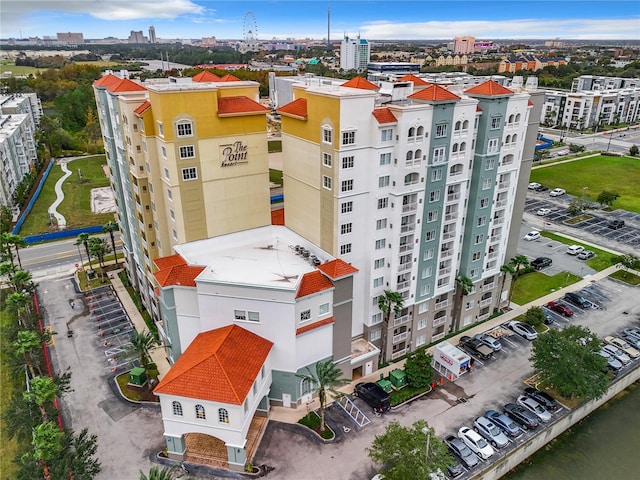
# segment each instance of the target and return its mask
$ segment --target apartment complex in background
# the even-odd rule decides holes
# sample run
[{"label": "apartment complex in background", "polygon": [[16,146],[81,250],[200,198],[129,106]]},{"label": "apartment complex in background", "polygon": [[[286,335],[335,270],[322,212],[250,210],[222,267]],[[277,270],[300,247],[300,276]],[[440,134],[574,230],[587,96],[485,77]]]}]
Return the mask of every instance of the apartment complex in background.
[{"label": "apartment complex in background", "polygon": [[117,205],[117,220],[120,227],[129,278],[139,290],[145,304],[156,321],[160,317],[155,287],[153,258],[172,255],[174,245],[271,224],[265,114],[269,111],[258,103],[258,83],[240,80],[230,75],[220,78],[208,71],[191,78],[174,78],[142,83],[110,74],[93,83],[107,158]]},{"label": "apartment complex in background", "polygon": [[503,59],[498,66],[498,73],[507,72],[514,73],[521,70],[534,71],[540,70],[547,66],[559,67],[559,66],[567,64],[567,60],[564,58],[538,57],[533,55],[521,55]]},{"label": "apartment complex in background", "polygon": [[469,54],[473,54],[475,51],[475,37],[467,36],[462,37],[455,37],[454,42],[454,54],[458,54],[462,55]]},{"label": "apartment complex in background", "polygon": [[340,56],[340,68],[343,70],[350,70],[363,71],[367,69],[367,65],[370,60],[370,43],[365,39],[360,38],[360,35],[354,38],[345,35],[341,43]]}]

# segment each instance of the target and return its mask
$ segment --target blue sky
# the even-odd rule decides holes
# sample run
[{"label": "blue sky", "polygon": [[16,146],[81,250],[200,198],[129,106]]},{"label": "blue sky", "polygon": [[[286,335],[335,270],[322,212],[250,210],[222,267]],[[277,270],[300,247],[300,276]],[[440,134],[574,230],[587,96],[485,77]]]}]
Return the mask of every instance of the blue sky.
[{"label": "blue sky", "polygon": [[212,35],[219,39],[242,38],[245,23],[251,26],[253,22],[244,22],[248,11],[252,13],[257,25],[257,36],[261,40],[292,38],[326,38],[327,24],[327,6],[331,8],[331,39],[339,39],[346,33],[350,35],[360,34],[366,39],[451,39],[455,36],[470,35],[482,39],[516,38],[609,39],[640,40],[640,3],[636,0],[569,0],[559,1],[443,0],[401,1],[339,0],[327,1],[305,0],[222,1],[204,0],[2,0],[0,22],[0,37],[54,36],[58,32],[82,32],[85,38],[128,37],[130,30],[143,30],[146,36],[149,25],[154,25],[158,38],[199,38]]}]

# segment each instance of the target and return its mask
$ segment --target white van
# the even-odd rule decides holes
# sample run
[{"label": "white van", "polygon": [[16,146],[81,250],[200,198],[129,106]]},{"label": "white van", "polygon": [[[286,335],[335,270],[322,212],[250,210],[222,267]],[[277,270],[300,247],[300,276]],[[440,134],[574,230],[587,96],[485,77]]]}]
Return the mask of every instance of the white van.
[{"label": "white van", "polygon": [[581,252],[584,251],[584,247],[577,245],[572,245],[568,247],[566,253],[572,255],[576,255]]}]

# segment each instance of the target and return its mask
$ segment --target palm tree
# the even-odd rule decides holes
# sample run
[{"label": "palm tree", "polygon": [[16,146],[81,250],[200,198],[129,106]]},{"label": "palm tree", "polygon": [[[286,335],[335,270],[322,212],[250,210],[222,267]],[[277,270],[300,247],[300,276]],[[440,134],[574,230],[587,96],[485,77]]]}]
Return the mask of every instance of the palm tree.
[{"label": "palm tree", "polygon": [[32,355],[32,352],[36,351],[42,347],[42,343],[36,332],[32,330],[22,330],[17,333],[17,338],[13,345],[17,354],[24,355],[25,362],[31,374],[32,379],[36,377]]},{"label": "palm tree", "polygon": [[32,442],[34,458],[40,463],[45,480],[51,480],[51,474],[47,462],[57,456],[62,448],[64,433],[55,422],[47,422],[37,425],[33,430],[33,437]]},{"label": "palm tree", "polygon": [[458,296],[457,300],[455,304],[455,318],[457,327],[459,328],[461,323],[460,319],[462,308],[462,304],[464,297],[468,295],[472,291],[473,287],[473,283],[471,279],[464,275],[459,274],[455,279],[456,287],[456,293]]},{"label": "palm tree", "polygon": [[15,265],[11,262],[7,261],[3,261],[0,265],[0,277],[4,276],[9,277],[16,271],[16,269]]},{"label": "palm tree", "polygon": [[11,241],[10,243],[11,234],[7,232],[3,232],[0,236],[0,252],[2,255],[4,261],[9,261],[12,265],[14,261],[13,254],[11,248]]},{"label": "palm tree", "polygon": [[400,293],[389,290],[385,290],[383,295],[378,296],[378,306],[384,315],[384,320],[382,330],[381,352],[380,353],[379,364],[382,364],[386,359],[387,342],[389,323],[392,310],[395,316],[399,315],[404,307],[403,302],[405,301]]},{"label": "palm tree", "polygon": [[109,233],[111,241],[112,250],[114,254],[114,257],[116,268],[118,264],[116,252],[116,248],[114,235],[114,231],[118,230],[118,226],[114,221],[110,221],[103,225],[102,229],[103,233]]},{"label": "palm tree", "polygon": [[30,314],[31,296],[27,293],[17,292],[13,292],[6,297],[6,305],[9,310],[17,314],[18,318],[22,325],[27,325],[28,321],[28,315]]},{"label": "palm tree", "polygon": [[10,250],[12,244],[16,251],[16,255],[18,262],[19,268],[22,269],[21,260],[19,253],[19,248],[23,248],[27,246],[27,244],[25,240],[22,236],[18,235],[10,234],[8,240],[7,248]]},{"label": "palm tree", "polygon": [[102,281],[104,281],[104,256],[107,254],[110,247],[107,244],[106,240],[101,238],[93,237],[88,240],[89,250],[92,255],[98,259],[101,270]]},{"label": "palm tree", "polygon": [[508,300],[510,305],[515,283],[519,276],[520,270],[529,266],[529,262],[528,258],[524,255],[520,254],[512,258],[509,263],[513,268],[514,272],[512,275],[512,281],[509,292]]},{"label": "palm tree", "polygon": [[40,410],[43,424],[48,421],[48,417],[46,407],[48,405],[52,405],[57,394],[58,388],[55,382],[50,377],[34,377],[29,384],[30,388],[29,391],[23,392],[23,396],[26,400],[34,402]]},{"label": "palm tree", "polygon": [[175,480],[181,477],[175,475],[175,467],[168,467],[166,466],[161,468],[158,466],[153,466],[150,470],[148,475],[144,475],[146,474],[140,470],[140,480]]},{"label": "palm tree", "polygon": [[31,291],[33,285],[31,281],[32,279],[32,275],[29,271],[23,270],[18,270],[10,276],[10,281],[13,285],[15,292]]},{"label": "palm tree", "polygon": [[342,377],[342,373],[331,360],[317,362],[315,366],[315,375],[309,367],[304,368],[308,374],[296,375],[297,377],[302,379],[317,387],[314,393],[318,395],[320,406],[320,430],[323,431],[326,429],[324,412],[325,410],[328,392],[335,396],[341,395],[335,388],[345,385],[351,381]]},{"label": "palm tree", "polygon": [[505,264],[500,267],[500,271],[502,274],[502,278],[501,285],[496,308],[500,309],[501,299],[503,294],[507,276],[509,273],[513,277],[515,274],[515,270],[511,264]]},{"label": "palm tree", "polygon": [[147,330],[140,332],[135,332],[130,341],[132,350],[134,350],[139,356],[141,366],[144,368],[146,374],[149,363],[148,352],[160,344],[158,342],[152,333]]},{"label": "palm tree", "polygon": [[90,237],[88,233],[82,233],[77,236],[76,244],[82,244],[84,245],[88,260],[90,269],[93,270],[89,248],[88,242]]}]

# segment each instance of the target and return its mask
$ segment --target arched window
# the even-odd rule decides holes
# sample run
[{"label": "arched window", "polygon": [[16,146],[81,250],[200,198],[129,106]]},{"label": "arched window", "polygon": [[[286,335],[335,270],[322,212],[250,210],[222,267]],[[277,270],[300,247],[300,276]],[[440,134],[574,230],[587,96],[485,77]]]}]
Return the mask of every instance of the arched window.
[{"label": "arched window", "polygon": [[521,118],[521,115],[520,114],[516,114],[515,121],[517,123],[519,123]]},{"label": "arched window", "polygon": [[450,176],[453,176],[461,174],[464,168],[465,167],[461,164],[454,164],[450,169]]},{"label": "arched window", "polygon": [[463,130],[467,130],[469,126],[469,121],[467,120],[466,119],[463,123]]},{"label": "arched window", "polygon": [[229,422],[229,415],[227,409],[223,408],[219,408],[218,411],[218,419],[220,423],[224,423],[228,424]]},{"label": "arched window", "polygon": [[513,124],[514,120],[514,116],[512,113],[509,117],[508,122],[509,124]]},{"label": "arched window", "polygon": [[405,186],[410,185],[417,184],[419,181],[419,174],[415,172],[409,174],[405,176],[404,181]]},{"label": "arched window", "polygon": [[205,420],[206,418],[205,410],[203,406],[199,404],[198,403],[195,407],[195,412],[197,420],[198,419]]},{"label": "arched window", "polygon": [[460,152],[462,152],[466,151],[466,142],[462,142],[460,145]]},{"label": "arched window", "polygon": [[176,123],[177,133],[177,137],[189,137],[193,136],[193,123],[189,120],[181,120]]},{"label": "arched window", "polygon": [[410,138],[415,137],[415,129],[414,127],[410,127],[408,133],[408,137]]},{"label": "arched window", "polygon": [[415,155],[414,156],[415,160],[419,162],[422,158],[422,153],[421,149],[419,149],[415,151]]},{"label": "arched window", "polygon": [[509,165],[513,163],[514,159],[514,155],[513,154],[509,154],[504,156],[502,161],[502,165]]},{"label": "arched window", "polygon": [[510,144],[511,142],[511,135],[507,135],[505,141],[506,144]]},{"label": "arched window", "polygon": [[301,394],[304,395],[311,393],[312,385],[311,381],[307,378],[305,378],[301,380]]},{"label": "arched window", "polygon": [[461,127],[461,122],[459,121],[458,120],[455,124],[454,130],[457,131],[459,131]]},{"label": "arched window", "polygon": [[421,126],[419,126],[417,130],[417,135],[418,137],[422,137],[424,133],[424,128]]},{"label": "arched window", "polygon": [[408,151],[406,155],[406,160],[409,161],[413,159],[413,151]]},{"label": "arched window", "polygon": [[454,143],[452,147],[452,153],[454,153],[458,152],[459,146],[457,143]]},{"label": "arched window", "polygon": [[516,143],[517,141],[517,134],[514,134],[512,137],[512,143]]},{"label": "arched window", "polygon": [[183,416],[183,411],[181,403],[176,401],[173,401],[172,403],[172,407],[173,415],[178,416]]}]

